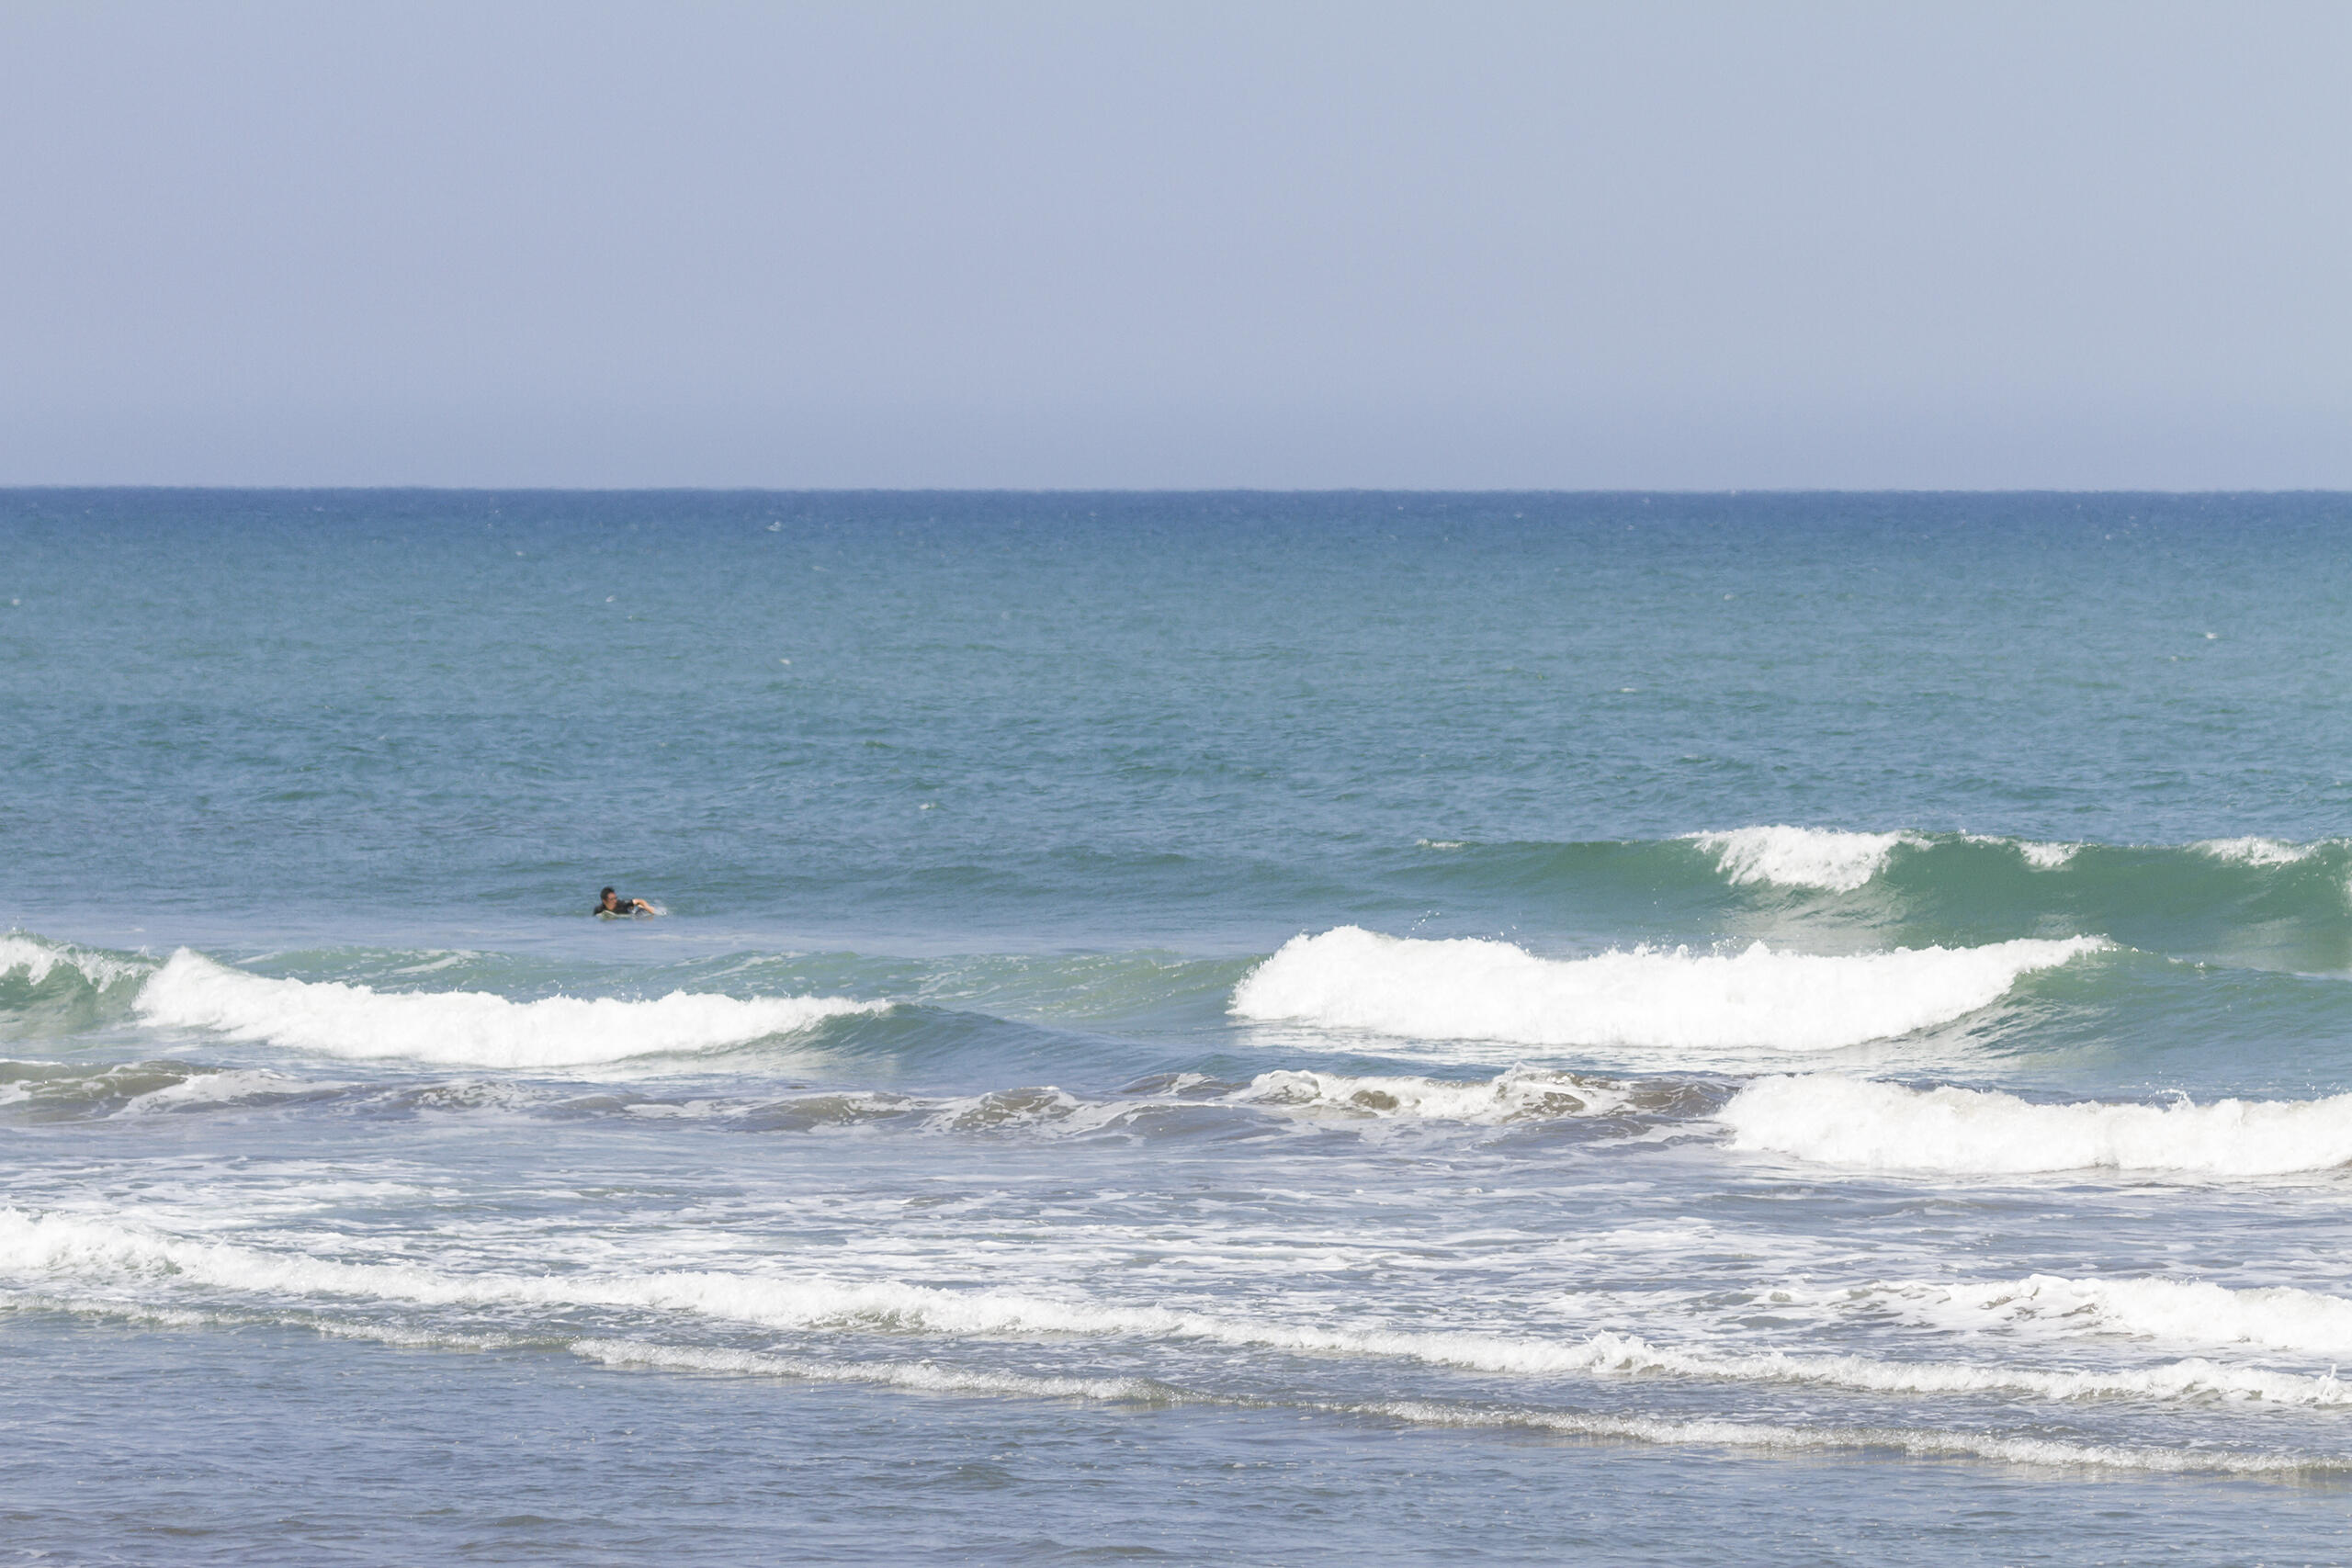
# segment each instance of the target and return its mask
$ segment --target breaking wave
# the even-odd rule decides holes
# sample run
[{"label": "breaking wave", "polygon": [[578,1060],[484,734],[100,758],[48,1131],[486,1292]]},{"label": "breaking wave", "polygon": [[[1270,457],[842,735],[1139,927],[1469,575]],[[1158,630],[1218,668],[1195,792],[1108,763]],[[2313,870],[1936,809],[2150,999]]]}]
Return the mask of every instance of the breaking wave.
[{"label": "breaking wave", "polygon": [[804,1030],[832,1017],[884,1010],[888,1004],[811,997],[745,998],[678,991],[650,1000],[556,997],[521,1003],[487,992],[383,993],[365,985],[265,977],[234,970],[183,948],[149,979],[137,997],[136,1012],[150,1024],[211,1029],[233,1038],[359,1059],[395,1057],[445,1064],[517,1068],[591,1065],[661,1054],[705,1051]]},{"label": "breaking wave", "polygon": [[2257,1177],[2328,1169],[2352,1162],[2352,1094],[2309,1101],[2221,1100],[2206,1104],[2035,1103],[2004,1092],[1943,1087],[1925,1090],[1830,1074],[1768,1077],[1744,1088],[1717,1115],[1733,1129],[1736,1148],[1789,1155],[1815,1163],[1860,1169],[1996,1175],[2090,1169]]},{"label": "breaking wave", "polygon": [[0,978],[36,987],[47,983],[51,976],[62,972],[81,983],[99,989],[130,979],[142,978],[153,971],[151,964],[130,958],[52,941],[22,931],[0,932]]},{"label": "breaking wave", "polygon": [[122,1016],[137,986],[154,971],[151,962],[51,941],[21,931],[0,934],[0,1039],[40,1037],[77,1032]]},{"label": "breaking wave", "polygon": [[2194,851],[2224,863],[2257,867],[2269,867],[2297,864],[2311,858],[2326,847],[2326,842],[2295,843],[2257,836],[2242,837],[2201,841],[2190,846]]},{"label": "breaking wave", "polygon": [[2030,869],[2046,872],[2072,869],[2087,851],[2102,861],[2125,863],[2162,875],[2168,865],[2185,870],[2184,860],[2260,870],[2295,866],[2320,860],[2342,862],[2350,844],[2340,839],[2299,842],[2252,835],[2202,840],[2178,847],[2098,845],[1965,833],[1929,834],[1908,830],[1869,832],[1775,824],[1688,834],[1683,840],[1713,858],[1717,874],[1733,886],[1762,885],[1846,893],[1860,889],[1887,873],[1898,851],[1906,852],[1905,878],[1938,881],[1940,866],[1959,874],[1951,852],[1962,848],[2014,853]]},{"label": "breaking wave", "polygon": [[1860,888],[1882,872],[1897,847],[1925,848],[1931,840],[1918,835],[1902,832],[1870,833],[1772,825],[1690,835],[1699,848],[1715,854],[1720,871],[1734,885],[1763,883],[1845,892]]},{"label": "breaking wave", "polygon": [[1771,824],[1654,840],[1480,842],[1444,840],[1397,852],[1396,868],[1406,886],[1437,908],[1455,897],[1481,907],[1498,895],[1540,901],[1581,931],[1742,931],[1764,936],[1782,921],[1826,919],[1842,931],[1874,927],[1884,945],[1973,944],[2017,937],[2099,932],[2135,949],[2307,974],[2352,975],[2352,837],[2295,841],[2246,836],[2164,846],[1911,830],[1864,833]]},{"label": "breaking wave", "polygon": [[1960,1018],[1997,1001],[2021,976],[2109,946],[2101,939],[2018,940],[1973,948],[1926,948],[1839,956],[1775,953],[1760,942],[1733,955],[1636,949],[1577,960],[1543,959],[1505,942],[1473,939],[1430,941],[1389,937],[1351,926],[1294,939],[1239,983],[1230,1005],[1236,1016],[1264,1021],[1287,1021],[1425,1039],[1489,1040],[1528,1045],[1825,1051],[1894,1037]]}]

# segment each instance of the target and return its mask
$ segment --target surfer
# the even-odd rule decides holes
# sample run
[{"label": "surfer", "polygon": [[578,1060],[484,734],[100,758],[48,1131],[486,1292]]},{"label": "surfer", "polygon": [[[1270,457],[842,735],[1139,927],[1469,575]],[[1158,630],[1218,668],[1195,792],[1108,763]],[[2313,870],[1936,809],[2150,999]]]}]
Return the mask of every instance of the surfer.
[{"label": "surfer", "polygon": [[617,917],[656,913],[653,907],[642,899],[618,897],[614,887],[606,886],[601,891],[594,913],[603,917]]}]

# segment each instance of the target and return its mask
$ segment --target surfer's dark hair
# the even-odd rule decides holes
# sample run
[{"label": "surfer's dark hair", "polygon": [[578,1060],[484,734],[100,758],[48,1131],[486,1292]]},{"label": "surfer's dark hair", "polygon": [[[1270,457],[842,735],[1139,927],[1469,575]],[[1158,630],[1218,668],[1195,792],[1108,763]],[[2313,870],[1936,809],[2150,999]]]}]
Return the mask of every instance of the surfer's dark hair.
[{"label": "surfer's dark hair", "polygon": [[616,890],[613,886],[606,886],[600,890],[599,897],[605,896],[615,894]]}]

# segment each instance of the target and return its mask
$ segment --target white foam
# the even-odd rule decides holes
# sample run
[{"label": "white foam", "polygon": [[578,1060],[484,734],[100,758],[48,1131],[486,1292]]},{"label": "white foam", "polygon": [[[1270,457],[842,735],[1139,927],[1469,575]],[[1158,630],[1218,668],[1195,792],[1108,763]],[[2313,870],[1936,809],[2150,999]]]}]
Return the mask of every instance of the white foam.
[{"label": "white foam", "polygon": [[1641,949],[1576,960],[1545,960],[1502,942],[1470,939],[1430,941],[1388,937],[1351,926],[1294,939],[1239,983],[1230,1007],[1235,1015],[1259,1021],[1293,1021],[1412,1038],[1502,1041],[1516,1044],[1828,1050],[1898,1036],[1967,1015],[1997,1000],[2022,976],[2108,946],[2101,939],[2018,940],[1973,949],[1928,948],[1837,956],[1774,953],[1760,942],[1731,956]]},{"label": "white foam", "polygon": [[175,1111],[204,1104],[231,1104],[254,1096],[327,1093],[347,1087],[337,1083],[292,1078],[262,1068],[191,1074],[180,1081],[131,1098],[122,1108],[125,1114]]},{"label": "white foam", "polygon": [[[2052,1371],[1985,1363],[1885,1361],[1859,1356],[1805,1356],[1782,1353],[1711,1354],[1657,1347],[1636,1336],[1603,1332],[1585,1340],[1555,1343],[1467,1334],[1333,1333],[1305,1345],[1258,1324],[1235,1334],[1198,1335],[1226,1343],[1408,1359],[1478,1372],[1523,1375],[1668,1376],[1707,1381],[1795,1383],[1885,1394],[2020,1394],[2056,1402],[2125,1397],[2150,1399],[2217,1397],[2291,1406],[2352,1406],[2352,1388],[2334,1375],[2308,1376],[2225,1366],[2199,1357],[2137,1370]],[[884,1381],[917,1387],[1122,1399],[1165,1395],[1160,1385],[942,1371],[883,1362]],[[599,1359],[713,1371],[765,1371],[842,1380],[839,1364],[725,1350],[678,1349],[594,1341],[574,1348]],[[1216,1321],[1193,1315],[1195,1325]]]},{"label": "white foam", "polygon": [[149,972],[149,966],[133,960],[60,942],[19,931],[0,934],[0,976],[22,971],[28,985],[39,986],[58,967],[73,969],[92,986],[100,988]]},{"label": "white foam", "polygon": [[888,1109],[924,1108],[922,1126],[934,1132],[1018,1131],[1061,1136],[1079,1135],[1123,1124],[1151,1111],[1194,1110],[1205,1104],[1279,1111],[1304,1118],[1492,1122],[1568,1115],[1611,1115],[1630,1107],[1630,1097],[1624,1087],[1554,1071],[1517,1067],[1491,1078],[1467,1081],[1402,1076],[1351,1076],[1308,1070],[1276,1070],[1259,1075],[1249,1084],[1206,1100],[1180,1092],[1203,1078],[1188,1074],[1170,1085],[1170,1093],[1090,1100],[1051,1085],[996,1091],[933,1102],[899,1101]]},{"label": "white foam", "polygon": [[1883,871],[1897,846],[1923,847],[1929,841],[1915,834],[1902,832],[1871,833],[1773,825],[1688,835],[1701,849],[1716,853],[1719,870],[1735,885],[1761,883],[1846,892],[1860,888]]},{"label": "white foam", "polygon": [[1629,1109],[1631,1101],[1623,1087],[1553,1071],[1517,1067],[1490,1079],[1464,1081],[1412,1077],[1359,1077],[1316,1071],[1279,1070],[1258,1075],[1250,1084],[1222,1098],[1225,1103],[1276,1108],[1302,1114],[1447,1121],[1490,1123],[1570,1115],[1606,1116]]},{"label": "white foam", "polygon": [[1714,1419],[1668,1419],[1419,1401],[1288,1401],[1196,1393],[1142,1379],[1079,1379],[957,1369],[929,1362],[833,1361],[754,1351],[652,1345],[641,1341],[582,1339],[570,1346],[572,1354],[602,1365],[884,1386],[929,1393],[994,1394],[1155,1404],[1216,1404],[1283,1409],[1453,1428],[1521,1428],[1650,1444],[1796,1451],[1871,1449],[2038,1465],[2176,1472],[2278,1473],[2345,1468],[2339,1458],[2291,1454],[2089,1443],[1951,1429],[1815,1427]]},{"label": "white foam", "polygon": [[2059,1325],[2071,1333],[2120,1335],[2188,1346],[2244,1346],[2330,1359],[2352,1355],[2352,1299],[2291,1287],[2228,1288],[2212,1282],[2155,1278],[2086,1280],[2036,1274],[2020,1280],[1938,1287],[1945,1303],[1963,1314],[1940,1318],[1944,1324],[1964,1323],[1969,1314],[1989,1314],[2003,1320]]},{"label": "white foam", "polygon": [[754,1351],[652,1345],[641,1341],[583,1339],[571,1345],[571,1353],[602,1365],[877,1385],[925,1392],[995,1394],[1159,1404],[1199,1404],[1283,1408],[1451,1427],[1518,1427],[1670,1445],[1804,1450],[1885,1447],[1915,1454],[1984,1458],[2010,1462],[2176,1472],[2215,1471],[2257,1473],[2343,1467],[2340,1460],[2317,1456],[2086,1443],[1951,1429],[1814,1427],[1713,1419],[1680,1420],[1416,1401],[1336,1402],[1270,1400],[1194,1393],[1145,1379],[1081,1379],[964,1370],[929,1362],[833,1361]]},{"label": "white foam", "polygon": [[2191,846],[2196,852],[2223,862],[2258,867],[2269,867],[2299,863],[2317,852],[2323,846],[2319,844],[2297,844],[2258,836],[2243,837],[2200,841]]},{"label": "white foam", "polygon": [[444,953],[399,968],[393,972],[402,976],[418,976],[438,972],[461,965],[479,957],[475,953],[462,950]]},{"label": "white foam", "polygon": [[514,1068],[603,1063],[655,1054],[699,1051],[802,1030],[831,1017],[880,1010],[887,1005],[831,998],[741,998],[677,991],[650,1001],[559,997],[522,1003],[485,992],[379,992],[365,985],[263,977],[230,968],[182,948],[147,982],[134,1004],[150,1024],[213,1029],[232,1037],[353,1058],[401,1057],[438,1063]]},{"label": "white foam", "polygon": [[946,1132],[1023,1131],[1074,1135],[1099,1130],[1125,1119],[1149,1105],[1150,1101],[1087,1101],[1053,1085],[992,1091],[942,1101],[925,1116],[922,1124],[927,1130]]},{"label": "white foam", "polygon": [[1992,835],[1962,834],[1963,841],[1973,844],[2013,849],[2031,869],[2052,870],[2063,868],[2085,847],[2081,843],[2024,840]]},{"label": "white foam", "polygon": [[797,1380],[887,1386],[934,1393],[1007,1394],[1036,1398],[1079,1398],[1104,1402],[1165,1404],[1186,1402],[1186,1396],[1164,1385],[1144,1379],[1088,1379],[964,1370],[925,1362],[876,1361],[832,1361],[738,1349],[659,1345],[636,1340],[581,1339],[571,1344],[571,1353],[603,1365],[739,1375],[791,1377]]},{"label": "white foam", "polygon": [[[2122,1396],[2158,1398],[2218,1395],[2302,1405],[2352,1404],[2352,1393],[2334,1376],[2301,1376],[2195,1359],[2140,1369],[2050,1371],[1984,1362],[1890,1362],[1858,1356],[1718,1351],[1657,1346],[1636,1335],[1605,1332],[1579,1339],[1544,1340],[1466,1331],[1339,1325],[1037,1297],[1000,1291],[953,1291],[894,1280],[842,1281],[821,1276],[683,1271],[607,1274],[455,1273],[415,1264],[327,1260],[229,1243],[167,1237],[106,1218],[29,1214],[0,1208],[0,1271],[43,1276],[128,1276],[270,1295],[444,1305],[622,1308],[677,1313],[782,1330],[833,1328],[978,1337],[1073,1335],[1161,1337],[1305,1354],[1390,1359],[1501,1375],[1666,1375],[1704,1380],[1800,1383],[1884,1393],[2011,1393],[2052,1400]],[[2119,1292],[2111,1311],[2149,1314],[2167,1309]],[[2032,1281],[1979,1307],[1983,1311],[2032,1293]],[[2250,1313],[2289,1322],[2290,1308],[2255,1304]]]},{"label": "white foam", "polygon": [[2059,1439],[2007,1437],[1996,1433],[1935,1428],[1807,1427],[1703,1418],[1684,1420],[1454,1406],[1418,1401],[1397,1401],[1325,1408],[1425,1425],[1521,1427],[1572,1435],[1674,1446],[1724,1447],[1772,1451],[1889,1450],[1920,1457],[1975,1458],[2007,1463],[2180,1473],[2285,1474],[2352,1469],[2342,1457],[2237,1450],[2083,1443]]},{"label": "white foam", "polygon": [[1792,1155],[1812,1162],[1859,1169],[1999,1175],[2100,1168],[2225,1176],[2273,1175],[2333,1168],[2352,1161],[2352,1094],[2309,1101],[2222,1100],[2207,1104],[2033,1103],[2007,1093],[1947,1087],[1925,1090],[1832,1074],[1763,1078],[1742,1090],[1717,1115],[1734,1130],[1733,1147]]},{"label": "white foam", "polygon": [[[2171,1472],[2269,1474],[2340,1471],[2348,1467],[2341,1456],[2090,1443],[1948,1428],[1804,1426],[1709,1418],[1675,1419],[1410,1400],[1347,1403],[1197,1392],[1140,1378],[1080,1378],[966,1369],[927,1361],[835,1360],[725,1348],[655,1344],[640,1340],[584,1337],[569,1342],[569,1353],[601,1366],[728,1376],[774,1377],[931,1393],[1083,1400],[1136,1404],[1199,1404],[1285,1410],[1453,1428],[1523,1428],[1610,1440],[1779,1451],[1892,1450],[1924,1457],[1982,1458],[1998,1462]],[[513,1335],[412,1330],[394,1325],[223,1312],[198,1312],[79,1297],[25,1294],[0,1298],[0,1310],[58,1311],[175,1326],[239,1325],[255,1321],[303,1325],[322,1334],[410,1348],[481,1351],[519,1343]]]}]

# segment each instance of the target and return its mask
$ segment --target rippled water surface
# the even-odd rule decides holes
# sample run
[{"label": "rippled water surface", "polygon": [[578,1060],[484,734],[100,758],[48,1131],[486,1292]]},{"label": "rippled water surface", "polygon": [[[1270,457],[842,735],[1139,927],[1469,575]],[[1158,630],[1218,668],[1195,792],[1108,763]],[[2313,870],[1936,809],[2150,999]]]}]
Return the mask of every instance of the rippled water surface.
[{"label": "rippled water surface", "polygon": [[[28,1562],[1022,1561],[1711,1562],[2343,1562],[2352,1531],[2352,503],[2339,497],[678,495],[31,491],[0,494],[0,1544]],[[665,912],[593,919],[606,882]]]}]

